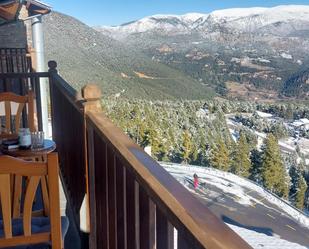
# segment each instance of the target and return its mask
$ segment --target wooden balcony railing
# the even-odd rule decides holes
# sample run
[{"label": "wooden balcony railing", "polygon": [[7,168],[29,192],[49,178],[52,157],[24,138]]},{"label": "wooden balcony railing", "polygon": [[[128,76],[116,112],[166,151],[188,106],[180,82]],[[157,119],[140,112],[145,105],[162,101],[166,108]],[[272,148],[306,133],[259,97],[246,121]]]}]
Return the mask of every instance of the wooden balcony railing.
[{"label": "wooden balcony railing", "polygon": [[[24,95],[27,94],[29,89],[33,90],[35,97],[35,110],[37,114],[37,121],[36,125],[37,125],[39,130],[42,130],[42,110],[40,92],[40,79],[49,79],[49,73],[45,72],[41,73],[0,73],[0,92],[13,92],[20,95]],[[23,111],[22,120],[23,124],[27,124],[27,120],[26,110]]]},{"label": "wooden balcony railing", "polygon": [[[114,248],[139,249],[149,248],[167,249],[176,248],[174,242],[174,228],[177,228],[177,248],[181,249],[190,248],[210,248],[239,249],[251,247],[214,215],[188,191],[109,120],[100,109],[100,90],[93,86],[84,88],[82,97],[57,74],[55,62],[49,62],[53,132],[58,148],[63,173],[72,197],[72,202],[78,212],[87,189],[84,183],[89,182],[90,222],[90,248]],[[89,176],[87,181],[85,175]]]},{"label": "wooden balcony railing", "polygon": [[73,209],[75,223],[79,224],[79,212],[85,195],[89,194],[90,214],[90,224],[89,245],[90,249],[155,249],[186,249],[190,248],[225,249],[245,249],[251,247],[219,219],[210,212],[208,208],[204,205],[179,183],[163,168],[130,139],[105,116],[100,107],[100,91],[95,85],[89,85],[84,88],[81,95],[77,92],[57,74],[56,62],[49,62],[49,68],[51,110],[53,137],[57,145],[63,181],[68,192],[67,199]]},{"label": "wooden balcony railing", "polygon": [[27,49],[23,48],[0,48],[0,73],[22,73],[29,72],[32,70],[31,65],[31,59],[30,54],[27,53]]}]

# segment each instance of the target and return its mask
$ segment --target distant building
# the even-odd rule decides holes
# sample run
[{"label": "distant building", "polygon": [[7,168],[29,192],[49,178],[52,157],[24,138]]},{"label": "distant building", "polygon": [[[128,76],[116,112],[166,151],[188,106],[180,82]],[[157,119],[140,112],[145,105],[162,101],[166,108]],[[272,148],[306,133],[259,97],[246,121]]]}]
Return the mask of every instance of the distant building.
[{"label": "distant building", "polygon": [[274,116],[272,114],[264,112],[258,111],[256,111],[256,113],[259,117],[264,118],[271,118]]},{"label": "distant building", "polygon": [[196,112],[196,116],[199,118],[203,118],[210,114],[209,110],[206,108],[201,108]]}]

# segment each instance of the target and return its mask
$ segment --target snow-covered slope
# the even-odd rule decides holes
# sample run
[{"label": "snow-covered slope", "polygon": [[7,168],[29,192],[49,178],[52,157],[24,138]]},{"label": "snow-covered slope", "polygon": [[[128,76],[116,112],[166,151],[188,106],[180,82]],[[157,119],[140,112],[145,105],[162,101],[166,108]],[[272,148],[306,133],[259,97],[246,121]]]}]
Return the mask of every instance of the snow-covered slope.
[{"label": "snow-covered slope", "polygon": [[[255,249],[263,248],[266,249],[291,249],[289,248],[305,249],[308,244],[308,239],[305,241],[299,240],[296,235],[303,236],[307,236],[309,225],[309,217],[289,204],[254,183],[245,179],[230,173],[210,168],[159,162],[160,164],[191,192],[197,196],[202,201],[204,200],[207,206],[219,217],[227,216],[231,219],[226,219],[222,218],[226,223]],[[191,181],[193,173],[198,174],[201,184],[198,190],[193,190]],[[287,227],[288,231],[283,230]]]},{"label": "snow-covered slope", "polygon": [[293,29],[305,29],[309,23],[309,5],[284,5],[276,7],[266,8],[255,7],[253,8],[237,8],[220,10],[214,11],[209,14],[194,13],[190,13],[183,15],[155,15],[143,18],[143,19],[114,27],[106,27],[108,26],[97,27],[97,29],[116,38],[123,38],[131,34],[147,32],[160,32],[163,34],[184,34],[192,32],[211,32],[214,26],[222,25],[224,27],[231,29],[235,29],[244,32],[248,32],[265,31],[270,32],[270,29],[282,29],[282,24],[285,28],[288,23],[289,25],[288,33]]},{"label": "snow-covered slope", "polygon": [[273,236],[269,236],[247,229],[229,224],[228,224],[231,228],[243,238],[252,248],[257,249],[293,249],[306,249],[307,247],[299,245],[300,244],[290,242]]}]

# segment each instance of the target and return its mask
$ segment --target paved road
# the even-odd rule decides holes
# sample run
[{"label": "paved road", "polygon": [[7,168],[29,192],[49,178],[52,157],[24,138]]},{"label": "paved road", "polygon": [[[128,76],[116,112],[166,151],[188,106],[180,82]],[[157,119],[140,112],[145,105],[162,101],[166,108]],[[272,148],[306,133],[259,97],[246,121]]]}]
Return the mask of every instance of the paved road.
[{"label": "paved road", "polygon": [[[181,182],[187,184],[195,194],[217,217],[221,218],[224,222],[235,225],[271,236],[279,236],[283,239],[305,246],[309,248],[309,229],[302,226],[287,213],[265,199],[256,191],[243,187],[246,194],[261,203],[252,202],[252,205],[243,205],[238,203],[239,197],[229,193],[225,193],[220,189],[209,183],[209,179],[200,177],[200,182],[204,185],[193,191],[193,185],[192,178],[187,177],[192,175],[192,172],[184,173],[179,173],[179,169],[173,172],[172,168],[167,170]],[[232,182],[230,188],[234,187]]]}]

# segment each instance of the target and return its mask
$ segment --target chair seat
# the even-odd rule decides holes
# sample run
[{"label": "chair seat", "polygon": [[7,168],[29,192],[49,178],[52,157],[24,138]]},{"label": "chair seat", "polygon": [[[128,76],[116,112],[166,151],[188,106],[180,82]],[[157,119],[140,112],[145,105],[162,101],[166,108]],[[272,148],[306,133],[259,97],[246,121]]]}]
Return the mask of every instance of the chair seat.
[{"label": "chair seat", "polygon": [[[31,230],[33,234],[39,233],[50,232],[50,219],[47,217],[33,217],[32,219],[31,226]],[[19,218],[17,219],[13,219],[12,222],[12,230],[13,236],[19,236],[24,234],[23,231],[23,220]],[[69,221],[67,217],[63,216],[61,218],[61,226],[62,238],[64,239],[65,236],[67,232],[69,225]],[[42,245],[33,245],[25,246],[11,247],[9,248],[28,249],[40,248],[45,247],[46,249],[46,244],[44,245],[40,244]],[[4,221],[0,220],[0,239],[4,237],[4,233],[3,222]]]}]

